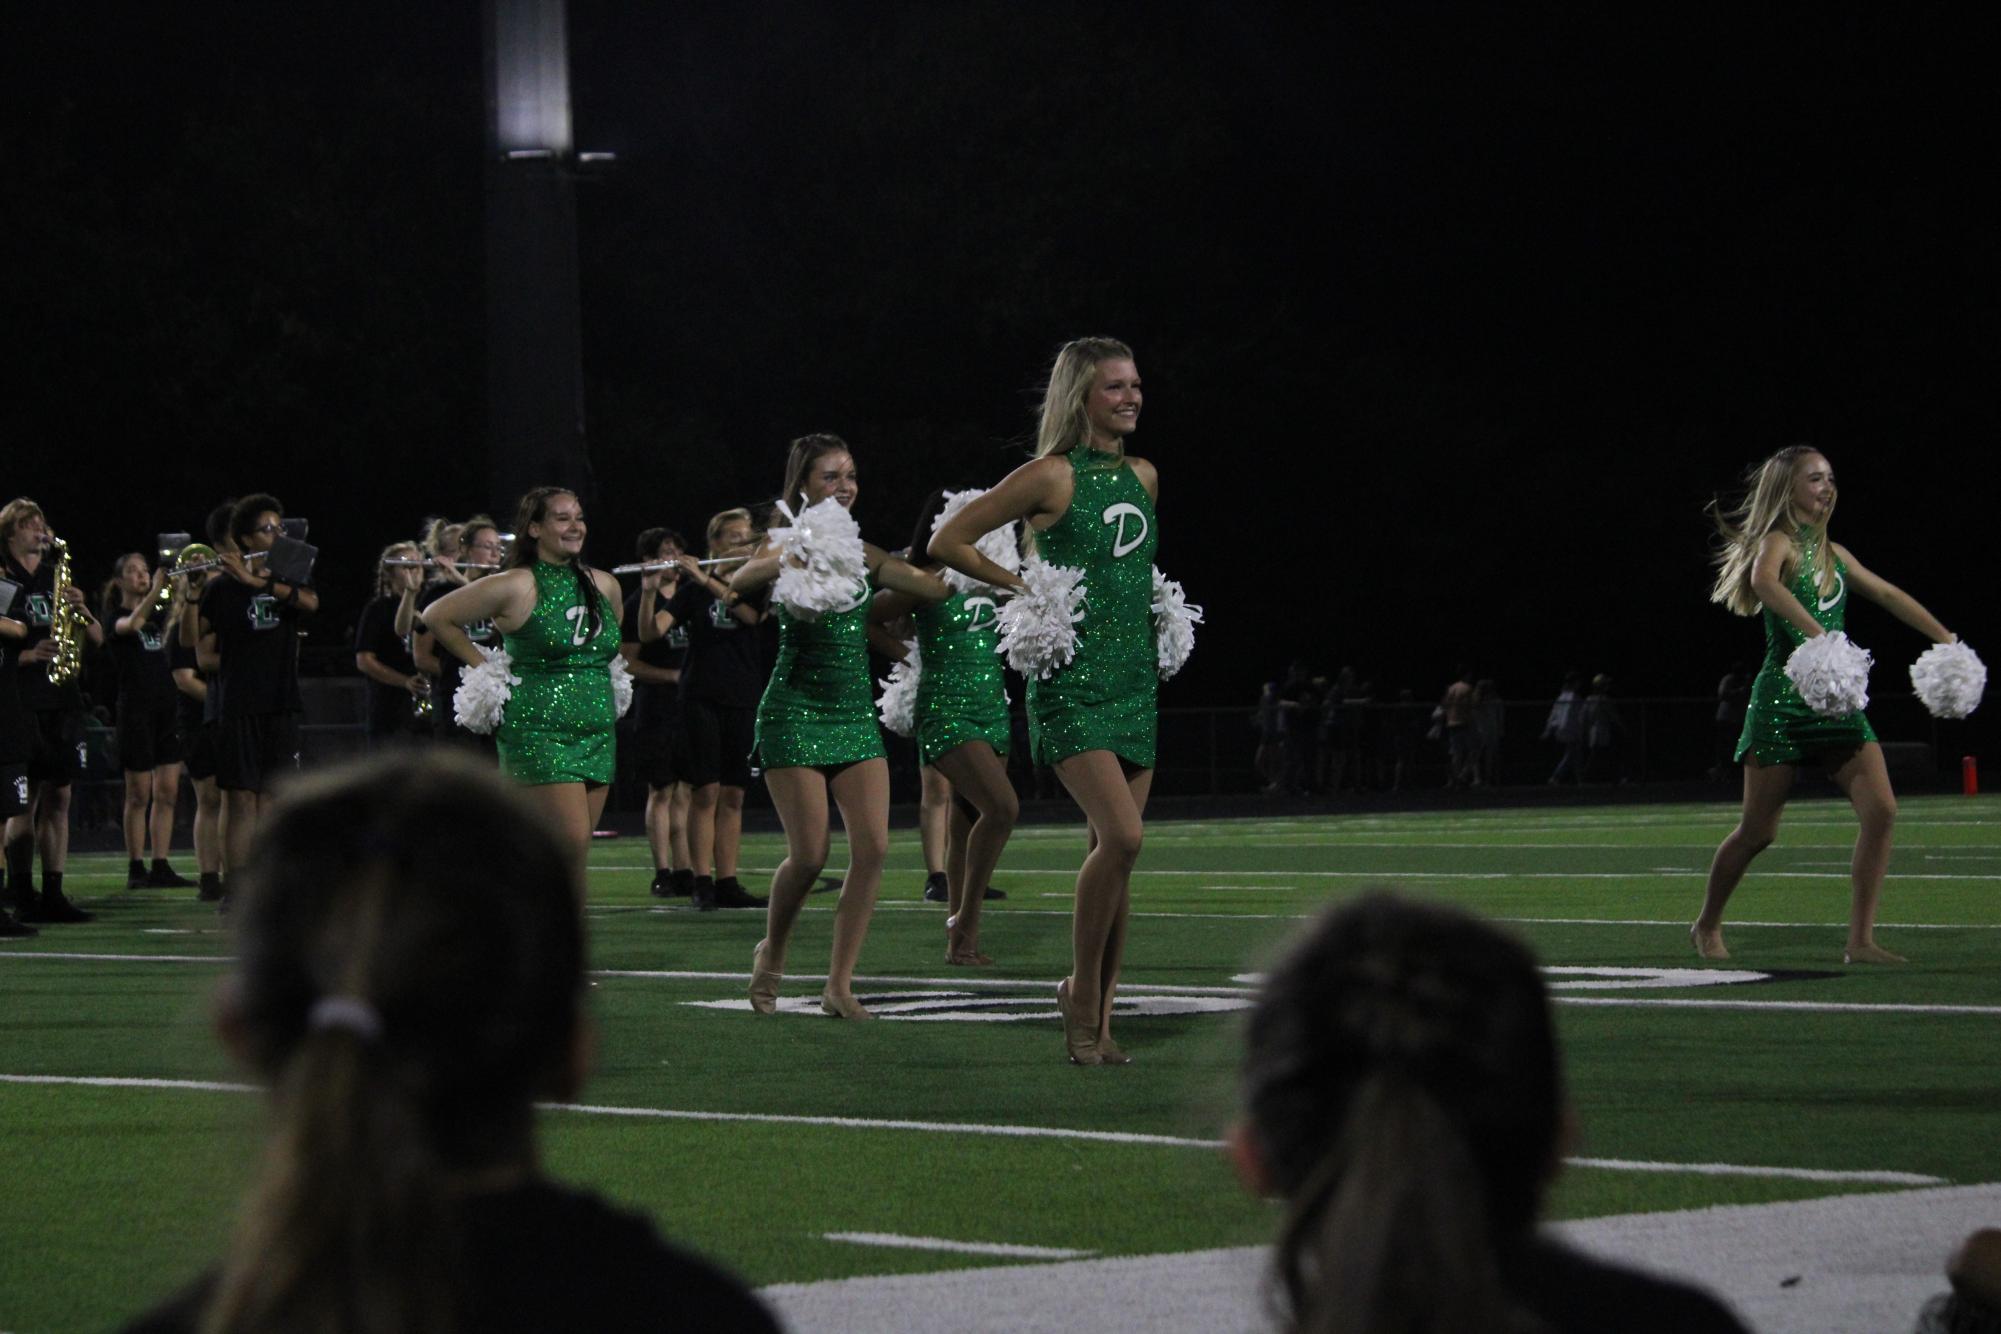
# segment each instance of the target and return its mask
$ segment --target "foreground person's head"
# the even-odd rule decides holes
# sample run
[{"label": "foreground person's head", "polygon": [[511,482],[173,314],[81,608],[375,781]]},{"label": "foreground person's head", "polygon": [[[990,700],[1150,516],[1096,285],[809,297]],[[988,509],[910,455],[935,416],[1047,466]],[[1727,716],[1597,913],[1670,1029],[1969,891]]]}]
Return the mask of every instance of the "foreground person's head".
[{"label": "foreground person's head", "polygon": [[533,1168],[532,1102],[570,1094],[578,1083],[583,946],[570,857],[539,814],[494,776],[458,756],[399,757],[346,768],[293,788],[261,825],[248,865],[235,875],[239,963],[220,1000],[219,1024],[231,1049],[271,1085],[274,1122],[271,1145],[211,1308],[215,1328],[318,1328],[320,1312],[372,1306],[383,1327],[449,1327],[451,1296],[435,1276],[447,1268],[452,1240],[446,1210],[454,1193]]},{"label": "foreground person's head", "polygon": [[1249,1023],[1243,1078],[1244,1119],[1233,1135],[1239,1166],[1254,1187],[1283,1198],[1289,1208],[1277,1255],[1277,1277],[1295,1327],[1314,1330],[1506,1329],[1508,1304],[1500,1285],[1500,1257],[1528,1237],[1559,1154],[1563,1120],[1558,1059],[1546,993],[1533,957],[1511,938],[1460,910],[1375,894],[1327,913],[1272,974]]}]

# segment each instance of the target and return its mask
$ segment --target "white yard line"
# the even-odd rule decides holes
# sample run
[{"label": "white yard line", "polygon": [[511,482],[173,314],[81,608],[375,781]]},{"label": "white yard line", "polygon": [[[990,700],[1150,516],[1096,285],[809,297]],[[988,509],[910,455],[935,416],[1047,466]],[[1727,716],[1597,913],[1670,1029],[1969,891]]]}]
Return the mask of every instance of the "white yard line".
[{"label": "white yard line", "polygon": [[[1094,1142],[1148,1147],[1220,1150],[1226,1146],[1222,1140],[1154,1134],[1040,1126],[635,1107],[565,1103],[539,1103],[543,1111],[598,1116],[719,1123],[743,1123],[1007,1138]],[[1565,1161],[1575,1167],[1624,1172],[1738,1176],[1830,1182],[1897,1184],[1943,1184],[1941,1178],[1891,1170],[1842,1170],[1708,1163],[1681,1164],[1655,1161],[1571,1157]],[[0,1074],[0,1084],[205,1092],[254,1093],[257,1086],[231,1082],[147,1078]]]},{"label": "white yard line", "polygon": [[999,1243],[972,1242],[871,1232],[830,1232],[821,1234],[823,1240],[871,1246],[1026,1259],[1067,1260],[1084,1258],[1096,1254],[1091,1250]]}]

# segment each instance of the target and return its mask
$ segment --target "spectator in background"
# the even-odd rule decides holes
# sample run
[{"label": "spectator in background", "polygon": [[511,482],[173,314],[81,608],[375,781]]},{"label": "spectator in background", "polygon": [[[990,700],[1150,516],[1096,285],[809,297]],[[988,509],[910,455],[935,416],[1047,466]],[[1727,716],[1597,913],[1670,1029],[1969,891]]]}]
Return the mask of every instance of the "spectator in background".
[{"label": "spectator in background", "polygon": [[380,760],[308,781],[266,814],[248,862],[231,866],[240,901],[238,964],[218,1003],[217,1027],[227,1048],[271,1087],[272,1143],[223,1262],[184,1293],[127,1327],[148,1334],[190,1332],[543,1329],[776,1331],[772,1318],[732,1277],[662,1243],[649,1222],[542,1176],[535,1147],[535,1100],[573,1098],[584,1078],[592,1036],[583,1007],[584,949],[574,857],[541,810],[468,756],[445,750]]},{"label": "spectator in background", "polygon": [[1628,1334],[1743,1334],[1743,1327],[1721,1304],[1698,1290],[1587,1257],[1538,1232],[1537,1220],[1569,1138],[1559,1053],[1547,994],[1534,957],[1516,941],[1460,910],[1375,894],[1327,913],[1271,975],[1246,1029],[1242,1118],[1229,1134],[1233,1160],[1251,1190],[1280,1198],[1287,1209],[1273,1264],[1273,1304],[1286,1329],[1374,1334],[1529,1331],[1547,1334],[1615,1330]]},{"label": "spectator in background", "polygon": [[1387,790],[1398,791],[1403,789],[1420,746],[1427,723],[1426,708],[1418,704],[1411,688],[1401,688],[1387,718],[1383,720],[1383,727],[1389,738]]},{"label": "spectator in background", "polygon": [[1277,793],[1282,770],[1283,733],[1278,699],[1279,681],[1273,680],[1264,683],[1252,722],[1257,739],[1253,760],[1253,768],[1261,790],[1268,794]]},{"label": "spectator in background", "polygon": [[1497,683],[1492,678],[1484,678],[1475,683],[1471,704],[1475,744],[1474,785],[1492,785],[1498,782],[1504,721],[1505,704],[1500,696]]},{"label": "spectator in background", "polygon": [[1621,747],[1627,729],[1612,694],[1613,683],[1610,677],[1601,673],[1593,677],[1590,693],[1583,703],[1583,724],[1589,753],[1585,777],[1592,782],[1624,782]]},{"label": "spectator in background", "polygon": [[1317,733],[1317,758],[1315,781],[1317,790],[1336,794],[1351,777],[1356,747],[1355,730],[1351,721],[1355,710],[1348,700],[1357,693],[1355,671],[1351,666],[1343,666],[1322,694]]},{"label": "spectator in background", "polygon": [[1282,794],[1297,795],[1305,791],[1312,734],[1316,726],[1317,696],[1304,659],[1293,659],[1278,693],[1283,756],[1278,788]]},{"label": "spectator in background", "polygon": [[1583,684],[1582,674],[1574,670],[1565,673],[1561,688],[1545,723],[1541,739],[1555,742],[1560,748],[1560,758],[1548,781],[1549,785],[1576,784],[1582,781],[1585,765],[1585,737],[1582,699],[1580,694]]},{"label": "spectator in background", "polygon": [[1470,667],[1460,664],[1454,681],[1447,687],[1439,703],[1448,762],[1447,787],[1455,787],[1477,783],[1477,738],[1473,728],[1473,687]]}]

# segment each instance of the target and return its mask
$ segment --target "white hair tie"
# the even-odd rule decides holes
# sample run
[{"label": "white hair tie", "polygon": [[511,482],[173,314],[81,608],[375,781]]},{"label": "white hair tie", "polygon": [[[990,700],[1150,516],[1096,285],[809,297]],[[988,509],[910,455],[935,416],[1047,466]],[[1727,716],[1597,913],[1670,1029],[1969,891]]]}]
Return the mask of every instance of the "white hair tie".
[{"label": "white hair tie", "polygon": [[375,1008],[359,998],[342,995],[328,995],[316,1000],[308,1014],[308,1031],[347,1030],[367,1043],[379,1039],[382,1031],[381,1017]]}]

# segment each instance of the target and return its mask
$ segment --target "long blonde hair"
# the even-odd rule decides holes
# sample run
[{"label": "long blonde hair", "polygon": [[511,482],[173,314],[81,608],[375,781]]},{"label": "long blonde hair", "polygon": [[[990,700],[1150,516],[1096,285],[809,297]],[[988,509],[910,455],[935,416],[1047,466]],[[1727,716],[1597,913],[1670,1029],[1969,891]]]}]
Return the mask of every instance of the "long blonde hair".
[{"label": "long blonde hair", "polygon": [[1086,412],[1087,399],[1096,382],[1098,363],[1115,359],[1132,360],[1131,349],[1118,340],[1099,336],[1072,340],[1060,349],[1050,371],[1043,401],[1033,456],[1039,458],[1067,451],[1089,440],[1089,424]]},{"label": "long blonde hair", "polygon": [[1779,450],[1747,473],[1745,493],[1737,504],[1727,509],[1716,499],[1706,507],[1715,520],[1720,539],[1714,558],[1718,572],[1709,598],[1737,615],[1754,616],[1761,606],[1750,586],[1759,547],[1768,534],[1783,530],[1793,550],[1789,562],[1795,570],[1804,563],[1810,568],[1816,588],[1824,599],[1833,592],[1835,576],[1832,557],[1817,560],[1816,553],[1825,550],[1833,502],[1817,522],[1807,524],[1792,508],[1792,495],[1796,474],[1806,457],[1822,455],[1817,447],[1799,443]]}]

